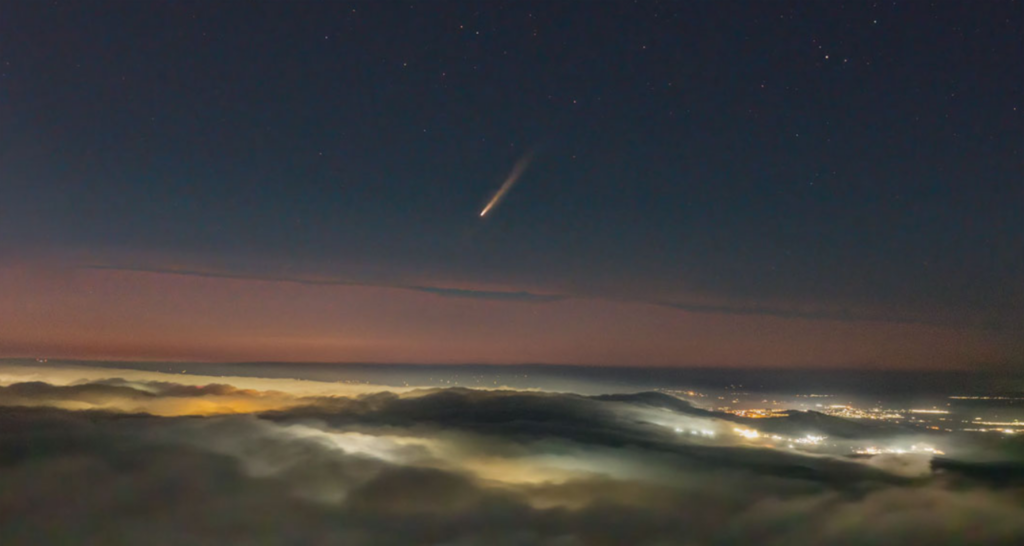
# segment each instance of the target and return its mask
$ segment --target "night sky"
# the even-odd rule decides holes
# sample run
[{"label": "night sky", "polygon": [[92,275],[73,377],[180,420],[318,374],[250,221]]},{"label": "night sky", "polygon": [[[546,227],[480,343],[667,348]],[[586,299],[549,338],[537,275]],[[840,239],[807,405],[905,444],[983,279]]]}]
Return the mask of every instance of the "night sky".
[{"label": "night sky", "polygon": [[[560,363],[605,365],[1020,369],[1024,362],[1024,11],[1022,2],[346,2],[14,1],[0,10],[0,357],[445,363]],[[479,213],[518,166],[522,174],[485,217]]]}]

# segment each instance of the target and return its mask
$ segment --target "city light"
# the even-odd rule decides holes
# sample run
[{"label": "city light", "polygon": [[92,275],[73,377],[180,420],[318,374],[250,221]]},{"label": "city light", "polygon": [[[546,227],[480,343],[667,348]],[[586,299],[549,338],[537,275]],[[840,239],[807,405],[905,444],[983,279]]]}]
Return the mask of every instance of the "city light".
[{"label": "city light", "polygon": [[905,416],[892,410],[877,408],[873,408],[865,410],[848,405],[831,405],[826,407],[823,411],[826,415],[837,417],[853,419],[892,420],[903,420]]},{"label": "city light", "polygon": [[760,437],[760,433],[757,430],[749,429],[734,428],[733,430],[738,434],[743,437],[749,439],[756,439]]},{"label": "city light", "polygon": [[944,455],[944,452],[926,444],[914,444],[909,450],[900,448],[882,448],[875,446],[870,446],[855,450],[856,454],[868,455],[891,454],[922,453],[937,455]]},{"label": "city light", "polygon": [[745,409],[743,410],[738,410],[732,411],[733,414],[741,417],[757,419],[770,418],[780,418],[789,416],[788,410],[770,409]]},{"label": "city light", "polygon": [[677,427],[673,429],[676,433],[680,433],[689,432],[690,435],[697,435],[705,437],[714,438],[715,436],[715,432],[711,430],[701,429],[703,430],[691,430],[687,431],[682,428]]}]

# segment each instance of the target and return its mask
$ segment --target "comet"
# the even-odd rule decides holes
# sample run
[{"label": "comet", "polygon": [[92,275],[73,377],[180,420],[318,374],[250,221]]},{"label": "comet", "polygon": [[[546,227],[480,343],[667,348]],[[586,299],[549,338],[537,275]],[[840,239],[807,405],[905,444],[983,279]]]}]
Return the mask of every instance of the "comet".
[{"label": "comet", "polygon": [[514,165],[512,170],[506,179],[494,195],[480,213],[479,217],[483,217],[496,206],[504,197],[518,180],[529,165],[532,160],[533,154],[531,151],[522,158]]}]

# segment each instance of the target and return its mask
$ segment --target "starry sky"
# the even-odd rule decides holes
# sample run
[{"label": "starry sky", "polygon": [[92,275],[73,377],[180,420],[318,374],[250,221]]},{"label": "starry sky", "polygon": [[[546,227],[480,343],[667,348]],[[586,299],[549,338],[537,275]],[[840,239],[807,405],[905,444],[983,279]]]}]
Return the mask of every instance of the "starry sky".
[{"label": "starry sky", "polygon": [[[1024,368],[1024,9],[1020,1],[962,2],[333,2],[59,1],[7,3],[0,24],[0,357],[446,363],[548,363],[612,365],[951,369]],[[517,169],[515,183],[483,218],[483,207]]]}]

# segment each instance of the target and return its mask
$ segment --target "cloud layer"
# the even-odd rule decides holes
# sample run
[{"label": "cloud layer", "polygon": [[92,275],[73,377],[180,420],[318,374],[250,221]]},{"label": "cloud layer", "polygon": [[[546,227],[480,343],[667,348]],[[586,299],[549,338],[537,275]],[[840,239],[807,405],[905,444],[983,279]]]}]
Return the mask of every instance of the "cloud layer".
[{"label": "cloud layer", "polygon": [[[751,423],[694,408],[681,401],[655,394],[591,397],[563,394],[455,389],[331,396],[134,380],[106,380],[75,384],[17,383],[0,388],[0,541],[4,544],[262,544],[473,545],[862,544],[1019,544],[1024,538],[1024,489],[1007,479],[998,487],[978,477],[974,462],[942,467],[922,454],[853,459],[840,455],[846,442],[861,441],[870,431],[847,431],[831,422],[817,422],[817,431],[849,436],[808,448],[770,447],[736,431],[750,430]],[[210,412],[193,410],[203,403],[235,407],[235,414],[196,417]],[[794,429],[763,433],[785,435],[807,429],[807,422],[776,425]],[[1021,472],[1013,457],[1003,459],[1005,476]]]}]

